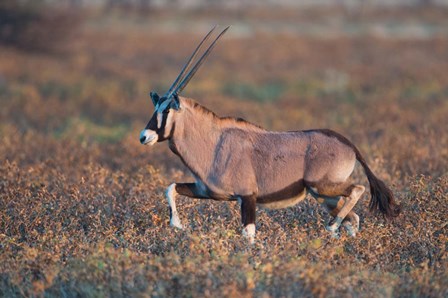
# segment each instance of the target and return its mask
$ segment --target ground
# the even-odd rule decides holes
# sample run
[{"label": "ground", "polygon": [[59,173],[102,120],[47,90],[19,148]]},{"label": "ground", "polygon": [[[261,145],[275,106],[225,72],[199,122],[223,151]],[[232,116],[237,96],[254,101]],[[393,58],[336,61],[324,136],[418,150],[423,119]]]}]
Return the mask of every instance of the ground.
[{"label": "ground", "polygon": [[[108,13],[92,12],[86,16],[80,30],[62,52],[31,52],[9,46],[0,47],[0,116],[0,296],[184,296],[391,297],[448,297],[447,248],[448,232],[448,43],[445,10],[409,11],[375,11],[360,15],[348,15],[343,11],[252,11],[246,14],[233,12],[195,11],[182,15],[165,12],[150,12],[146,15],[118,12]],[[169,228],[169,213],[163,190],[172,182],[192,181],[192,177],[164,142],[151,148],[139,145],[138,134],[149,119],[153,108],[148,94],[151,89],[162,94],[174,79],[186,58],[209,27],[216,21],[234,25],[183,93],[219,114],[240,117],[272,130],[330,128],[347,136],[361,151],[374,173],[391,187],[403,210],[401,216],[390,223],[368,212],[369,192],[354,207],[361,218],[361,230],[357,238],[332,238],[324,227],[330,216],[310,197],[294,207],[275,211],[257,210],[257,241],[251,248],[242,236],[238,204],[179,198],[178,209],[185,231]],[[353,178],[367,186],[367,181],[359,165]]]}]

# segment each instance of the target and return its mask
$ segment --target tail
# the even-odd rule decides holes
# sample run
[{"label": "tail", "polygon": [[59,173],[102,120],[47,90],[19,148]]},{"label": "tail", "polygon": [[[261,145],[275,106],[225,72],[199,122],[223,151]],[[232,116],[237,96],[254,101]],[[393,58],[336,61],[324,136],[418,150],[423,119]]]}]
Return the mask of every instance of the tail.
[{"label": "tail", "polygon": [[355,146],[354,150],[356,154],[356,158],[361,164],[368,179],[370,185],[371,199],[369,205],[369,209],[373,212],[378,211],[382,213],[386,218],[390,218],[397,217],[400,213],[401,209],[399,205],[395,202],[394,196],[392,192],[386,185],[383,181],[377,178],[373,173],[368,166],[366,162],[359,152]]},{"label": "tail", "polygon": [[[313,131],[321,133],[330,137],[335,137],[342,143],[352,148],[356,155],[356,159],[360,162],[364,169],[366,175],[370,184],[371,200],[369,204],[369,209],[374,212],[377,211],[381,212],[386,218],[390,218],[397,217],[400,213],[400,206],[396,202],[393,195],[392,191],[386,186],[384,182],[377,178],[370,169],[364,159],[361,155],[358,149],[346,138],[338,133],[331,130],[325,129],[321,129],[319,130],[311,130]],[[309,130],[304,132],[310,132]]]}]

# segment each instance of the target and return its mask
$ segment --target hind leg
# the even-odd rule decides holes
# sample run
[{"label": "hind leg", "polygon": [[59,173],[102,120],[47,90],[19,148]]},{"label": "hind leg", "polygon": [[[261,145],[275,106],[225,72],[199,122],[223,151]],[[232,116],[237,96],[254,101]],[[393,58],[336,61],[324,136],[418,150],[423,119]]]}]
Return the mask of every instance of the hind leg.
[{"label": "hind leg", "polygon": [[[353,185],[346,189],[350,191],[350,195],[346,197],[343,201],[342,206],[338,209],[334,219],[330,222],[326,229],[330,231],[336,231],[340,226],[343,222],[345,218],[349,215],[355,205],[365,190],[365,187],[361,185]],[[359,223],[359,217],[355,214],[348,217],[348,219],[352,219],[356,225],[356,230]],[[352,224],[353,229],[354,228]]]},{"label": "hind leg", "polygon": [[359,217],[355,212],[351,211],[349,213],[344,220],[343,219],[342,225],[345,229],[347,231],[348,235],[352,237],[356,237],[356,235],[359,230]]},{"label": "hind leg", "polygon": [[[359,229],[359,216],[352,210],[351,210],[342,221],[342,225],[347,232],[349,236],[354,237],[355,237]],[[327,206],[327,208],[330,212],[330,213],[335,219],[345,204],[347,199],[346,197],[340,197],[339,202],[338,200],[337,205],[334,204],[330,206]]]},{"label": "hind leg", "polygon": [[[343,204],[343,200],[345,200],[341,197],[337,196],[335,197],[315,197],[319,204],[321,204],[330,214],[333,218],[336,216]],[[337,230],[332,230],[334,231],[330,231],[333,238],[338,238],[339,234]]]},{"label": "hind leg", "polygon": [[[321,197],[317,198],[318,202],[325,207],[332,217],[335,218],[342,208],[345,202],[346,198],[341,196],[336,197],[327,197],[325,198]],[[347,215],[342,222],[342,226],[343,226],[350,236],[355,237],[356,234],[359,228],[359,216],[351,210]],[[336,239],[339,235],[337,230],[329,230]]]},{"label": "hind leg", "polygon": [[336,235],[341,223],[350,235],[354,236],[358,230],[359,224],[359,216],[351,211],[365,190],[365,187],[361,185],[356,185],[344,183],[336,183],[328,181],[321,181],[317,183],[308,183],[308,190],[319,202],[325,206],[333,217],[333,218],[327,226],[326,229]]},{"label": "hind leg", "polygon": [[[320,197],[316,200],[325,207],[334,219],[340,211],[344,205],[346,198],[344,197],[324,198]],[[350,236],[355,237],[359,229],[359,217],[354,211],[350,211],[347,215],[342,222],[342,225],[349,235]],[[337,231],[331,230],[332,236],[336,238],[339,236]]]},{"label": "hind leg", "polygon": [[[342,225],[347,232],[351,237],[355,237],[359,229],[359,216],[352,209],[347,215],[342,222]],[[340,212],[346,201],[346,197],[339,197],[336,201],[326,200],[325,204],[328,210],[333,218],[336,218],[339,212]]]}]

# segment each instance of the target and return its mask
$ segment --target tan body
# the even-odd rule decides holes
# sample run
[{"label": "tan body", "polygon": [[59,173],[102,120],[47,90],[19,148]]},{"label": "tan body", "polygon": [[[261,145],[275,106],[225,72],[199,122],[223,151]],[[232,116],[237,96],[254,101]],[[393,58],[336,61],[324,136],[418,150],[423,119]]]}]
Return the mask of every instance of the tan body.
[{"label": "tan body", "polygon": [[[258,203],[275,200],[275,194],[292,187],[296,189],[292,194],[297,195],[305,189],[303,182],[317,183],[322,180],[340,183],[347,180],[354,168],[356,160],[355,154],[351,148],[334,138],[315,132],[274,132],[268,131],[246,122],[227,118],[223,119],[208,111],[191,100],[180,97],[181,109],[177,111],[173,111],[176,125],[174,132],[170,141],[170,145],[199,180],[216,199],[231,199],[237,196],[245,196],[256,195]],[[277,199],[287,199],[292,196],[285,195]]]},{"label": "tan body", "polygon": [[[162,116],[157,106],[153,117],[157,123],[164,122],[162,135],[147,128],[142,134],[150,139],[169,140],[170,149],[178,155],[198,180],[193,184],[177,184],[169,188],[167,193],[172,213],[171,218],[172,225],[182,228],[175,205],[176,194],[219,200],[241,200],[244,227],[255,223],[255,203],[267,208],[282,208],[292,206],[304,199],[308,191],[325,206],[335,218],[326,228],[335,233],[343,222],[350,234],[355,235],[359,224],[359,217],[351,211],[364,191],[364,186],[347,184],[347,181],[354,169],[356,160],[360,158],[358,151],[348,140],[336,133],[328,130],[319,130],[284,132],[276,132],[268,131],[245,121],[231,118],[221,118],[190,99],[179,97],[179,110],[170,110]],[[249,227],[251,231],[246,231],[253,239],[254,227]],[[245,211],[244,205],[251,210]]]},{"label": "tan body", "polygon": [[361,163],[369,181],[372,198],[370,204],[370,210],[377,209],[385,215],[391,217],[399,215],[399,209],[394,200],[392,193],[383,182],[374,175],[355,146],[342,135],[328,129],[290,132],[271,132],[239,119],[221,118],[192,100],[178,96],[211,51],[220,37],[227,31],[228,26],[215,39],[193,66],[193,62],[202,46],[213,33],[215,27],[203,38],[167,92],[161,98],[157,93],[151,92],[151,98],[156,110],[147,125],[140,135],[140,142],[145,145],[149,145],[168,140],[172,151],[177,154],[196,177],[196,183],[174,183],[167,188],[167,198],[170,208],[170,222],[172,226],[182,228],[176,207],[175,200],[178,194],[196,198],[223,200],[238,200],[241,205],[242,222],[244,226],[243,233],[253,243],[255,235],[255,216],[257,204],[269,208],[282,208],[294,205],[305,198],[307,192],[311,193],[320,203],[324,204],[334,218],[326,228],[334,234],[342,224],[353,237],[359,228],[359,217],[351,210],[365,190],[365,186],[346,183],[357,161]]}]

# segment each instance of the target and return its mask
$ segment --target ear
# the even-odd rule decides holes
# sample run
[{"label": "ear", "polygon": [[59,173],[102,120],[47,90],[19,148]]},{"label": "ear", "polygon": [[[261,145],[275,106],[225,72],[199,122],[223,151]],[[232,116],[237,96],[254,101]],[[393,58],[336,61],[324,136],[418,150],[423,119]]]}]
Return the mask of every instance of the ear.
[{"label": "ear", "polygon": [[160,99],[158,94],[156,92],[152,92],[151,90],[150,95],[150,96],[155,107],[159,101],[159,99]]},{"label": "ear", "polygon": [[180,104],[179,99],[177,95],[174,95],[170,105],[170,109],[171,108],[175,110],[179,110],[180,108]]}]

